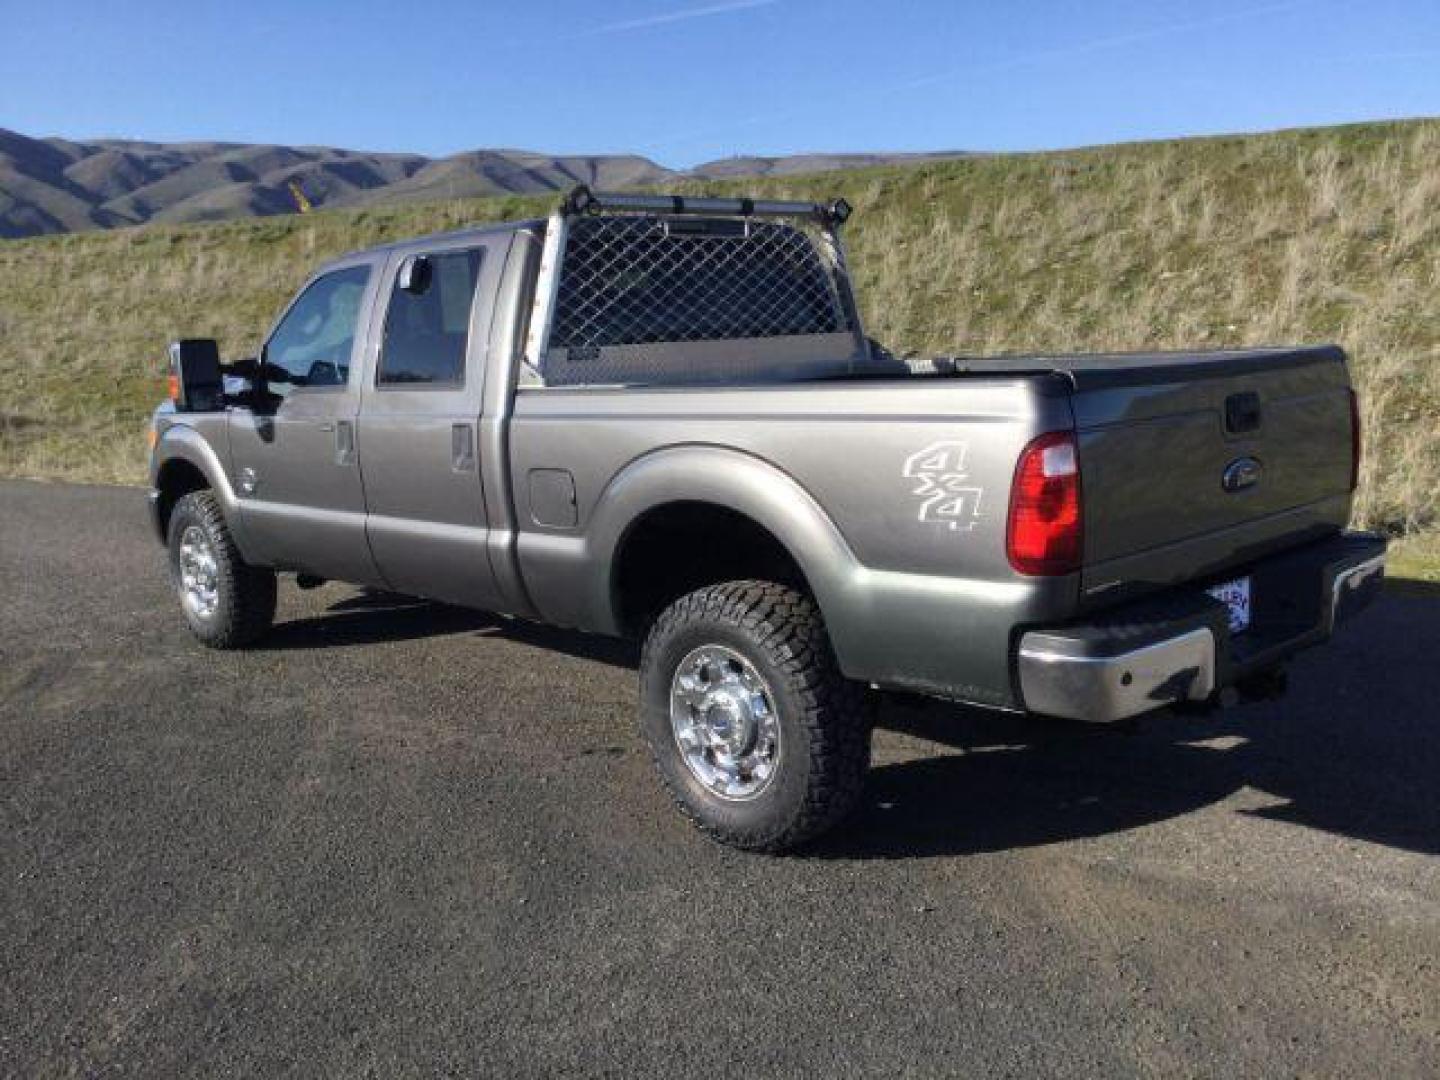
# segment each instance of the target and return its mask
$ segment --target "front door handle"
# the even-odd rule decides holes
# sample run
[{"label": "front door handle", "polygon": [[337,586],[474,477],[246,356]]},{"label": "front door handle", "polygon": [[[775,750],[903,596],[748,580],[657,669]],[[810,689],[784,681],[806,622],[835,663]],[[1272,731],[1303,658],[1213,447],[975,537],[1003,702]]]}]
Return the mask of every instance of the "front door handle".
[{"label": "front door handle", "polygon": [[349,421],[339,421],[332,425],[335,433],[335,463],[344,466],[355,464],[355,445],[354,424]]}]

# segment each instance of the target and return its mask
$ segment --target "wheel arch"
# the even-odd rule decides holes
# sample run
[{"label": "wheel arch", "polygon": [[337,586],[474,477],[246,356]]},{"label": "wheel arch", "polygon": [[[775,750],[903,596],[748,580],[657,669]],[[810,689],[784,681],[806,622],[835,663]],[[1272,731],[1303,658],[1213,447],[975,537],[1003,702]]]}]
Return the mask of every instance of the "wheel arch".
[{"label": "wheel arch", "polygon": [[813,587],[795,555],[773,532],[744,512],[716,503],[686,499],[659,504],[643,512],[623,533],[611,558],[611,607],[626,636],[639,636],[654,618],[673,601],[694,590],[728,580],[755,579],[790,585],[813,595]]},{"label": "wheel arch", "polygon": [[187,494],[197,490],[212,490],[219,502],[231,532],[243,552],[245,546],[236,496],[218,456],[206,438],[192,428],[181,423],[166,428],[158,441],[152,460],[152,485],[156,507],[154,518],[161,542],[166,542],[170,517],[177,502]]},{"label": "wheel arch", "polygon": [[[837,526],[802,485],[770,462],[735,450],[710,446],[685,446],[656,451],[631,463],[613,479],[596,506],[587,538],[596,569],[589,601],[601,628],[616,633],[634,632],[636,615],[652,614],[653,603],[636,603],[634,589],[645,573],[645,563],[636,563],[638,551],[682,517],[693,526],[680,531],[683,536],[695,536],[694,523],[731,529],[721,539],[740,538],[742,557],[725,572],[754,577],[764,560],[772,559],[782,581],[788,577],[813,595],[823,614],[833,605],[842,604],[846,580],[859,566]],[[700,585],[715,583],[715,574],[702,572],[690,576]],[[683,574],[672,580],[685,584]]]}]

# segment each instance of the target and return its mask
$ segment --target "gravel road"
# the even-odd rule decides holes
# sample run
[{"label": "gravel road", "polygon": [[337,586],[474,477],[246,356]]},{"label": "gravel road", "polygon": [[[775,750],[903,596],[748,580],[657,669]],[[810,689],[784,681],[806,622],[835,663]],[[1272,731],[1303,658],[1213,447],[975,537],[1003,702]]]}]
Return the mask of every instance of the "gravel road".
[{"label": "gravel road", "polygon": [[1298,661],[1289,698],[1204,719],[1157,716],[1130,733],[1010,719],[938,704],[886,703],[866,808],[850,828],[805,857],[778,859],[729,852],[692,833],[666,803],[634,733],[634,654],[624,645],[333,585],[308,593],[283,585],[279,626],[257,650],[207,653],[182,628],[137,491],[5,482],[0,487],[0,1066],[5,1075],[788,1075],[837,1073],[1007,1075],[1304,1074],[1435,1075],[1440,1069],[1440,717],[1436,704],[1440,592],[1394,588],[1331,648]]}]

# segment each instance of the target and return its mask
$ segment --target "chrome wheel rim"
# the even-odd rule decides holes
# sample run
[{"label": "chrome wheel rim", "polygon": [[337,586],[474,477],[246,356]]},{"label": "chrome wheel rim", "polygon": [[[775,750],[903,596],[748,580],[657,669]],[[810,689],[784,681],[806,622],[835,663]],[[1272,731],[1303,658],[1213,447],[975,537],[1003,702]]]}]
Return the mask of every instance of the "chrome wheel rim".
[{"label": "chrome wheel rim", "polygon": [[780,763],[781,737],[771,689],[749,661],[737,652],[722,645],[706,645],[691,651],[681,660],[673,675],[670,696],[670,716],[675,742],[692,776],[711,793],[726,800],[743,801],[756,798],[771,784]]},{"label": "chrome wheel rim", "polygon": [[212,616],[218,604],[218,564],[209,534],[200,526],[190,525],[182,533],[179,550],[179,569],[181,598],[186,610],[195,616],[204,619]]}]

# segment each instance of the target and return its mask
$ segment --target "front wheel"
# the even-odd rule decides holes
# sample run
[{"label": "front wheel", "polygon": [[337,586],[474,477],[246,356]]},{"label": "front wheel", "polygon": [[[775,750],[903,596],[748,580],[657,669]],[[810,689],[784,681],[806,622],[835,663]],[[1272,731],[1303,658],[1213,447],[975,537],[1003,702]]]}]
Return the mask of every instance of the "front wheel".
[{"label": "front wheel", "polygon": [[684,814],[710,837],[737,848],[775,852],[791,849],[835,826],[858,804],[869,762],[871,723],[868,694],[839,672],[816,602],[795,589],[769,582],[739,581],[707,587],[682,597],[660,615],[645,641],[641,664],[642,730],[665,784]]},{"label": "front wheel", "polygon": [[167,529],[171,579],[190,629],[203,644],[218,649],[240,648],[252,642],[266,632],[274,621],[277,593],[275,572],[249,565],[240,556],[217,499],[209,490],[190,492],[176,503]]}]

